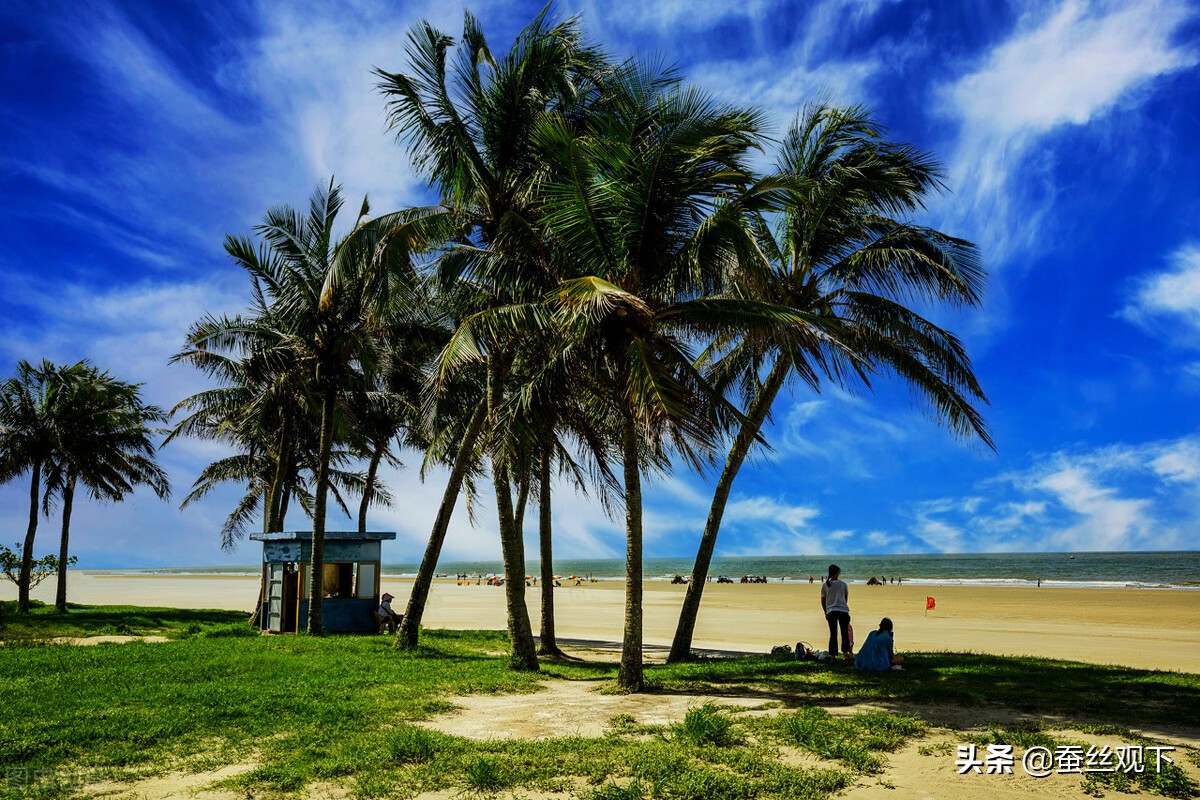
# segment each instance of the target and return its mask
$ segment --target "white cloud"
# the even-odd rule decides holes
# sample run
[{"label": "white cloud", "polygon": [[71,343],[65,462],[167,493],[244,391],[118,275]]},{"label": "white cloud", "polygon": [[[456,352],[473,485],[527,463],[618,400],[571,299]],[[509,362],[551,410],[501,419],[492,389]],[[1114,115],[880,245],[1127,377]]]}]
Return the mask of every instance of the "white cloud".
[{"label": "white cloud", "polygon": [[1199,58],[1194,50],[1175,43],[1176,34],[1195,12],[1187,5],[1167,0],[1127,2],[1090,2],[1070,0],[1050,9],[1038,3],[1019,20],[1013,34],[984,55],[972,70],[940,89],[944,113],[961,127],[950,158],[950,185],[957,194],[940,202],[938,209],[952,220],[955,229],[981,243],[991,262],[997,264],[1041,239],[1040,230],[1052,203],[1055,190],[1047,181],[1037,179],[1052,168],[1053,151],[1035,149],[1047,136],[1066,127],[1091,125],[1120,107],[1138,105],[1157,78],[1194,66]]},{"label": "white cloud", "polygon": [[962,77],[949,90],[949,101],[966,126],[987,131],[1000,140],[1046,132],[1063,125],[1083,125],[1109,111],[1132,90],[1149,80],[1196,64],[1195,54],[1172,45],[1174,32],[1191,14],[1184,4],[1146,1],[1125,5],[1070,0],[1045,17],[1025,16],[1014,36],[990,51],[978,70]]},{"label": "white cloud", "polygon": [[1178,249],[1168,257],[1169,267],[1165,270],[1142,276],[1137,282],[1129,303],[1119,312],[1121,316],[1152,332],[1161,334],[1174,343],[1200,348],[1200,245],[1188,244]]},{"label": "white cloud", "polygon": [[788,403],[786,399],[777,401],[775,410],[780,419],[765,431],[766,440],[775,448],[775,453],[758,455],[769,460],[818,459],[856,478],[871,478],[880,463],[886,463],[888,453],[900,443],[912,440],[912,430],[923,430],[929,426],[920,426],[912,412],[901,411],[883,419],[871,399],[855,396],[834,387],[829,387],[816,399]]},{"label": "white cloud", "polygon": [[1081,519],[1074,525],[1054,532],[1049,541],[1054,542],[1054,549],[1069,550],[1111,550],[1140,549],[1135,545],[1142,544],[1153,529],[1153,521],[1149,516],[1151,501],[1147,498],[1121,497],[1119,488],[1102,484],[1101,479],[1083,464],[1072,463],[1062,456],[1060,466],[1055,470],[1036,479],[1033,485],[1051,495],[1066,509]]},{"label": "white cloud", "polygon": [[743,3],[730,3],[723,0],[662,0],[652,3],[585,3],[584,17],[587,23],[605,28],[612,27],[633,30],[653,29],[661,35],[675,33],[682,29],[692,31],[708,29],[731,18],[756,19],[774,11],[779,4],[777,0],[749,0]]},{"label": "white cloud", "polygon": [[1088,450],[1062,451],[1036,458],[1028,468],[1000,475],[983,483],[984,497],[948,498],[920,503],[913,507],[911,532],[933,549],[946,552],[1001,551],[1158,550],[1187,547],[1200,520],[1200,435],[1136,445],[1121,444]]}]

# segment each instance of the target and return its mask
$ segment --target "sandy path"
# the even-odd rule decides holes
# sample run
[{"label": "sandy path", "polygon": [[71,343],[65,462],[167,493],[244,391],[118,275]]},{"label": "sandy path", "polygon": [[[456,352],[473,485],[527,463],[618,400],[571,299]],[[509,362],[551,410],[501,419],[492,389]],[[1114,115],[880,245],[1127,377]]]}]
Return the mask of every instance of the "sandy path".
[{"label": "sandy path", "polygon": [[[709,702],[742,715],[789,713],[783,709],[762,707],[767,697],[728,697],[673,693],[626,695],[598,694],[596,684],[580,681],[547,681],[542,691],[521,697],[478,695],[450,698],[459,708],[419,724],[454,735],[479,739],[516,738],[535,739],[566,736],[601,737],[616,714],[628,714],[641,725],[670,725],[682,719],[689,709]],[[952,722],[920,705],[887,708],[888,713],[914,713],[929,720],[938,720],[924,737],[911,741],[895,753],[884,754],[888,764],[880,776],[862,776],[855,785],[838,797],[868,800],[875,798],[918,798],[922,800],[965,800],[981,796],[992,798],[1085,798],[1081,775],[1056,773],[1040,778],[1032,777],[1021,767],[1019,747],[1012,775],[959,774],[956,763],[958,745],[968,743],[968,737],[984,727],[980,708]],[[1168,754],[1193,780],[1200,781],[1200,769],[1187,758],[1183,749],[1200,747],[1200,730],[1172,737],[1168,743],[1180,749]],[[1055,730],[1052,734],[1059,740],[1113,748],[1129,743],[1114,735],[1095,735],[1069,730]],[[840,767],[807,752],[784,747],[780,755],[784,761],[808,767]],[[861,704],[831,706],[827,710],[836,715],[849,715],[878,707]],[[1012,713],[1005,724],[1034,717]],[[994,710],[988,710],[987,719],[994,717]]]},{"label": "sandy path", "polygon": [[[850,605],[859,640],[886,614],[895,621],[898,649],[975,651],[997,654],[1032,655],[1138,667],[1200,672],[1200,591],[1168,590],[881,586],[850,585]],[[694,645],[701,648],[762,652],[775,645],[803,640],[823,648],[828,635],[819,607],[819,586],[801,583],[761,585],[707,585]],[[258,597],[258,580],[252,577],[212,576],[137,576],[76,572],[71,577],[71,600],[82,603],[148,605],[194,608],[252,609]],[[599,582],[555,590],[559,636],[610,642],[621,640],[624,590],[619,582]],[[428,627],[459,629],[504,629],[505,623],[503,588],[474,585],[458,587],[453,579],[440,579],[433,588],[425,622]],[[645,638],[648,645],[670,645],[685,587],[651,581],[645,594]],[[396,607],[403,608],[411,582],[384,575],[383,587],[397,596]],[[538,591],[527,592],[532,619],[538,620]],[[34,593],[40,600],[52,599],[53,586],[42,586]],[[925,596],[935,596],[937,608],[925,615]],[[11,585],[0,590],[0,598],[7,599],[16,591]]]}]

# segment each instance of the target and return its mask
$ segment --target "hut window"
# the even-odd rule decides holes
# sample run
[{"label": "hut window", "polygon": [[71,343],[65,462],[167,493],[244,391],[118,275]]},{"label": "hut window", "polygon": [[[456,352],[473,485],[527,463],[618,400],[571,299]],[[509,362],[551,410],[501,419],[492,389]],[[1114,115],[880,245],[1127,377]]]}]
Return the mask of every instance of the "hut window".
[{"label": "hut window", "polygon": [[373,599],[376,595],[376,564],[372,563],[360,563],[358,566],[358,574],[356,588],[356,596],[360,598],[369,599]]},{"label": "hut window", "polygon": [[338,598],[348,598],[353,597],[353,580],[355,572],[355,563],[330,563],[324,565],[323,579],[322,584],[325,597]]},{"label": "hut window", "polygon": [[[373,599],[377,593],[377,582],[378,564],[374,562],[325,563],[322,580],[323,596],[327,598],[346,599],[352,598]],[[307,599],[307,592],[303,597]]]}]

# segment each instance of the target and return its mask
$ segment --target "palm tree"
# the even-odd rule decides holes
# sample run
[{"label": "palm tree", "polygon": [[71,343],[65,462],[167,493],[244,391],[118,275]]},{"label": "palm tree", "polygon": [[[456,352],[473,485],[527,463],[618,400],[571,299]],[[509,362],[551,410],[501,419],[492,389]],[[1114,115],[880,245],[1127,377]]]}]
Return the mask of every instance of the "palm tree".
[{"label": "palm tree", "polygon": [[720,295],[732,270],[755,247],[742,221],[747,209],[768,201],[777,188],[753,181],[744,159],[758,141],[759,116],[744,109],[719,106],[701,92],[682,87],[671,75],[633,65],[621,70],[604,86],[604,113],[596,115],[582,132],[561,114],[548,115],[535,133],[541,153],[551,168],[543,190],[546,226],[563,278],[538,307],[510,306],[506,317],[492,313],[486,323],[498,327],[523,325],[555,330],[560,339],[559,359],[590,367],[589,376],[602,390],[601,402],[608,404],[619,432],[615,448],[622,462],[626,523],[626,605],[619,685],[630,690],[642,689],[642,464],[672,452],[696,467],[705,462],[721,430],[739,415],[692,366],[691,342],[732,326],[752,330],[768,323],[797,322],[802,316],[755,301]]},{"label": "palm tree", "polygon": [[612,404],[600,396],[587,366],[560,358],[553,336],[525,337],[517,364],[517,390],[510,395],[504,419],[506,456],[520,482],[522,503],[527,495],[535,495],[538,508],[538,532],[541,590],[541,606],[538,655],[561,656],[555,633],[552,493],[554,476],[566,477],[582,493],[593,487],[605,512],[613,512],[622,486],[612,469],[612,446],[618,430]]},{"label": "palm tree", "polygon": [[168,476],[155,461],[155,447],[150,437],[156,432],[152,425],[166,420],[161,408],[143,403],[138,385],[123,382],[84,361],[77,365],[60,400],[63,420],[58,432],[56,445],[46,467],[46,489],[43,506],[47,512],[55,494],[62,497],[62,522],[56,598],[58,612],[66,612],[67,566],[69,559],[69,534],[76,485],[80,480],[94,499],[120,501],[138,485],[149,486],[161,499],[170,495]]},{"label": "palm tree", "polygon": [[[261,282],[252,277],[253,303],[249,316],[206,316],[192,326],[185,346],[170,362],[186,362],[220,384],[184,399],[172,409],[171,416],[182,415],[163,443],[168,444],[180,435],[217,441],[232,447],[236,453],[216,460],[203,469],[180,508],[199,500],[223,482],[245,483],[246,491],[221,528],[221,549],[232,550],[261,509],[263,532],[283,530],[289,499],[294,497],[308,508],[312,502],[306,475],[316,449],[311,398],[307,388],[307,371],[277,336],[282,321],[268,303]],[[226,250],[240,264],[266,264],[273,256],[246,239],[227,238]]]},{"label": "palm tree", "polygon": [[[319,427],[309,466],[313,474],[311,575],[308,633],[323,634],[321,609],[324,542],[328,496],[336,494],[334,440],[350,441],[351,411],[369,387],[366,376],[376,372],[382,347],[378,319],[387,303],[400,303],[404,287],[414,283],[408,255],[423,248],[419,211],[368,218],[369,208],[365,200],[353,231],[338,241],[332,232],[342,204],[341,191],[332,180],[312,194],[307,215],[286,206],[271,209],[256,230],[264,244],[258,248],[244,239],[227,238],[226,250],[252,277],[259,313],[247,317],[209,318],[193,330],[184,359],[206,363],[199,354],[239,347],[261,361],[261,374],[271,391],[256,391],[242,401],[263,399],[262,408],[269,409],[279,401],[318,412]],[[280,426],[280,447],[273,460],[275,468],[265,512],[281,521],[289,474],[290,458],[286,424]],[[306,419],[302,416],[289,421],[302,444]],[[232,422],[238,437],[256,428],[235,417]],[[365,480],[351,477],[353,486],[362,491]],[[245,413],[254,416],[252,402]]]},{"label": "palm tree", "polygon": [[83,361],[69,366],[58,366],[44,360],[36,367],[23,360],[18,362],[15,375],[0,383],[0,483],[5,483],[29,471],[30,477],[30,506],[27,530],[22,549],[22,558],[18,584],[18,612],[27,613],[30,607],[30,579],[33,563],[33,549],[38,523],[38,507],[43,472],[58,447],[60,431],[64,421],[62,398],[69,392],[70,383],[82,374],[85,368]]},{"label": "palm tree", "polygon": [[[538,274],[545,272],[546,255],[542,237],[537,231],[537,183],[543,167],[533,152],[530,132],[549,109],[584,109],[590,100],[595,74],[605,66],[601,54],[584,43],[575,19],[553,25],[545,10],[520,32],[511,50],[499,61],[493,55],[476,18],[466,14],[461,46],[449,70],[446,61],[455,41],[423,22],[409,34],[409,74],[377,71],[389,108],[392,127],[408,146],[418,169],[440,190],[442,202],[461,232],[439,260],[445,281],[463,280],[476,287],[476,306],[461,313],[507,303],[536,287]],[[516,343],[507,339],[472,343],[486,368],[482,404],[468,410],[464,433],[423,562],[436,561],[454,505],[481,436],[493,441],[512,375]],[[524,596],[524,546],[513,503],[510,468],[489,445],[506,580],[506,600],[514,669],[537,670],[537,661]],[[414,642],[428,589],[418,577],[398,642]],[[449,376],[441,375],[435,385],[444,387]],[[460,346],[471,337],[459,337]]]},{"label": "palm tree", "polygon": [[753,337],[726,336],[712,349],[723,356],[713,367],[721,386],[740,383],[747,400],[747,416],[734,439],[718,481],[668,660],[687,659],[716,539],[734,479],[759,434],[774,401],[790,377],[796,377],[816,389],[823,378],[842,385],[880,373],[897,375],[929,403],[938,420],[959,436],[975,436],[992,448],[989,431],[971,402],[985,400],[966,353],[955,337],[904,305],[912,300],[974,306],[979,300],[984,277],[972,244],[895,218],[921,209],[924,196],[940,187],[940,169],[929,155],[886,139],[882,129],[863,108],[837,108],[819,104],[807,107],[783,142],[777,169],[793,181],[775,232],[759,219],[757,229],[771,268],[742,283],[747,295],[824,319],[822,326],[788,326]]},{"label": "palm tree", "polygon": [[391,453],[391,444],[395,439],[407,449],[426,450],[431,444],[423,423],[423,397],[428,369],[450,333],[442,318],[437,298],[423,286],[407,301],[403,309],[391,309],[391,318],[381,325],[381,336],[384,343],[379,374],[372,376],[375,384],[372,392],[363,398],[364,406],[356,412],[361,454],[369,462],[360,502],[358,520],[360,531],[366,531],[368,508],[373,505],[390,505],[391,497],[378,479],[378,469],[382,462],[398,468],[403,464]]}]

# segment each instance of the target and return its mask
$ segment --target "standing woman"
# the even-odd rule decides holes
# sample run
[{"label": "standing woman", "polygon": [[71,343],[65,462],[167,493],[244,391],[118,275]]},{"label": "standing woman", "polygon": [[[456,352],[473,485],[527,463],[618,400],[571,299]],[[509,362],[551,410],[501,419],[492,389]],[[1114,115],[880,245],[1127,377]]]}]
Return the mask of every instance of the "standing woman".
[{"label": "standing woman", "polygon": [[847,656],[852,655],[852,647],[850,639],[850,616],[848,604],[848,585],[840,579],[840,567],[832,563],[828,570],[828,578],[821,587],[821,605],[829,626],[830,634],[828,650],[831,655],[838,653],[838,628],[840,627],[842,642],[841,652]]}]

